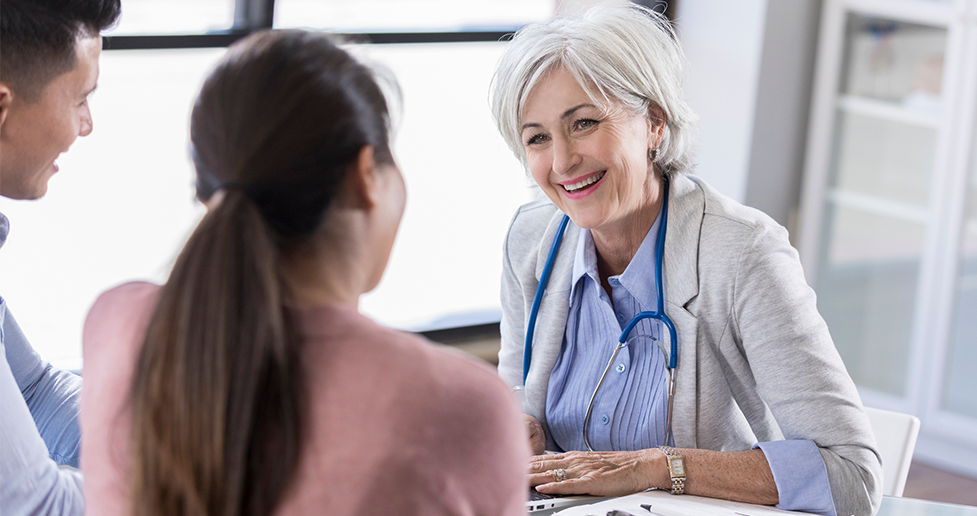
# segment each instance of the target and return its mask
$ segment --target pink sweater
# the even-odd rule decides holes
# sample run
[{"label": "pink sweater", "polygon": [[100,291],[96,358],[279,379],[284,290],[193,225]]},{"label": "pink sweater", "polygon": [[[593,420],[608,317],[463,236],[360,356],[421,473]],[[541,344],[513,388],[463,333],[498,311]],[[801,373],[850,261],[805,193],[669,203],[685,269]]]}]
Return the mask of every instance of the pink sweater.
[{"label": "pink sweater", "polygon": [[[348,307],[335,305],[299,310],[305,340],[303,362],[309,397],[309,430],[295,478],[275,514],[386,515],[513,515],[526,513],[528,442],[524,425],[510,393],[493,370],[450,350],[382,327]],[[134,365],[159,287],[145,283],[130,283],[102,294],[91,310],[84,329],[84,386],[81,405],[82,459],[88,515],[124,515],[128,503],[127,480],[129,415],[126,401]]]}]

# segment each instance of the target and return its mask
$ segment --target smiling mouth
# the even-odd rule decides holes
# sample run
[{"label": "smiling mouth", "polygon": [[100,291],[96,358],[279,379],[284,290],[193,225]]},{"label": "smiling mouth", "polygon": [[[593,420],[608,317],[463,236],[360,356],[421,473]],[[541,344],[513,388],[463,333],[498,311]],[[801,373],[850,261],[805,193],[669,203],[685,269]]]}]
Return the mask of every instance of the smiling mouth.
[{"label": "smiling mouth", "polygon": [[577,193],[590,187],[601,179],[606,173],[606,171],[602,171],[589,177],[588,178],[576,183],[565,185],[560,185],[569,193]]}]

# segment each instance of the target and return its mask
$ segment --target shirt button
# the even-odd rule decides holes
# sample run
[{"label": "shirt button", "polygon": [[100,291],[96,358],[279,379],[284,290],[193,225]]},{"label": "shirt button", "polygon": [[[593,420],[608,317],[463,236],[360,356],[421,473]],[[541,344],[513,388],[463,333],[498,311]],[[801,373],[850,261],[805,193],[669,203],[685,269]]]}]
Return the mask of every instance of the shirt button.
[{"label": "shirt button", "polygon": [[620,284],[620,283],[619,279],[615,278],[610,278],[609,281],[610,284],[614,286],[619,286]]},{"label": "shirt button", "polygon": [[619,373],[621,373],[625,372],[626,368],[626,365],[622,363],[617,365],[616,371]]},{"label": "shirt button", "polygon": [[602,416],[601,420],[604,425],[606,425],[608,424],[610,420],[609,416],[605,415],[603,416]]},{"label": "shirt button", "polygon": [[625,319],[625,315],[621,313],[617,314],[617,319],[621,322],[623,322]]}]

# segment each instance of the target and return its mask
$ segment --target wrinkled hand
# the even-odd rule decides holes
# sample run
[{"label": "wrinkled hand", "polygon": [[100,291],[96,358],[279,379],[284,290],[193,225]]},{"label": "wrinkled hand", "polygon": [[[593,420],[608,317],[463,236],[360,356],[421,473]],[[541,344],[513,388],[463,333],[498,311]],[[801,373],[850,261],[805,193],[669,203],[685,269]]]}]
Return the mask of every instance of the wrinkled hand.
[{"label": "wrinkled hand", "polygon": [[537,418],[528,414],[524,414],[525,419],[528,427],[529,437],[531,449],[533,455],[540,455],[544,453],[545,447],[545,436],[541,425]]},{"label": "wrinkled hand", "polygon": [[[587,494],[603,496],[621,496],[643,491],[654,486],[652,473],[655,457],[652,449],[638,451],[582,452],[577,451],[560,454],[538,455],[531,459],[529,470],[530,485],[535,486],[540,493],[549,494]],[[566,480],[557,482],[557,472],[560,468],[566,471]]]}]

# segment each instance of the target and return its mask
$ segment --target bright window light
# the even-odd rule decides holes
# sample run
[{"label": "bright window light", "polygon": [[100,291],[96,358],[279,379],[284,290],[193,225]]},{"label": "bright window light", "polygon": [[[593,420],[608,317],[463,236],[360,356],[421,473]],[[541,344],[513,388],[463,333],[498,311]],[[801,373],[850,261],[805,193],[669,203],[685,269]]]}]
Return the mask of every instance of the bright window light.
[{"label": "bright window light", "polygon": [[282,28],[304,28],[327,29],[339,32],[398,32],[488,30],[512,30],[528,23],[550,20],[554,12],[554,0],[275,0],[275,26]]},{"label": "bright window light", "polygon": [[122,35],[196,34],[217,31],[227,31],[233,26],[234,18],[235,0],[124,0],[122,4],[122,12],[118,25],[104,34],[109,36]]},{"label": "bright window light", "polygon": [[[91,98],[95,133],[79,140],[59,161],[61,171],[51,180],[48,195],[39,202],[16,202],[0,197],[0,210],[11,220],[11,233],[0,253],[0,292],[40,355],[61,367],[80,369],[80,341],[84,317],[99,293],[122,282],[140,279],[164,282],[175,256],[205,210],[193,198],[193,174],[187,151],[189,112],[202,80],[226,50],[222,49],[106,51],[102,58],[98,92]],[[491,120],[487,98],[489,81],[504,42],[362,46],[355,50],[391,69],[403,90],[404,108],[393,146],[408,189],[407,208],[387,271],[379,287],[362,299],[361,310],[384,323],[401,328],[424,329],[498,321],[502,239],[516,208],[536,195],[529,180],[498,135]]]}]

